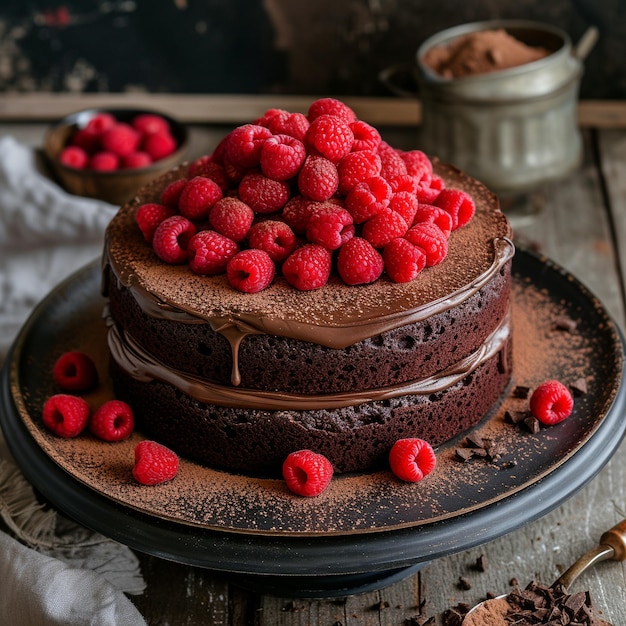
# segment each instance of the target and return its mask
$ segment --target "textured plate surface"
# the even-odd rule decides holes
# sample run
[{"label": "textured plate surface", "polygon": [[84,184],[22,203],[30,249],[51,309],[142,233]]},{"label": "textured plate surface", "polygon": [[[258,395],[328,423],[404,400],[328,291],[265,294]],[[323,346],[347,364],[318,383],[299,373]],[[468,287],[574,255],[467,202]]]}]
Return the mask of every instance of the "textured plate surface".
[{"label": "textured plate surface", "polygon": [[[1,424],[12,452],[28,479],[54,504],[83,523],[139,550],[183,562],[231,572],[286,575],[332,575],[404,567],[489,541],[547,513],[593,478],[609,459],[624,435],[623,347],[620,333],[600,303],[576,279],[548,260],[519,250],[514,261],[514,383],[532,388],[549,377],[571,384],[584,377],[589,391],[576,398],[574,413],[567,421],[534,435],[504,420],[505,410],[522,410],[528,402],[509,394],[495,413],[485,419],[476,432],[497,447],[494,458],[459,462],[455,450],[467,445],[464,436],[439,448],[436,472],[418,484],[400,483],[388,472],[338,476],[320,497],[309,499],[293,497],[280,480],[255,478],[212,470],[183,460],[176,480],[156,487],[137,486],[132,479],[133,447],[142,436],[137,432],[129,441],[109,445],[85,435],[73,440],[58,439],[45,430],[39,417],[44,399],[55,391],[50,374],[55,358],[66,349],[80,349],[94,356],[102,377],[106,380],[107,360],[98,264],[92,264],[55,289],[34,312],[17,339],[3,371]],[[112,395],[107,380],[86,398],[95,406]],[[571,331],[557,329],[560,318],[576,322]]]}]

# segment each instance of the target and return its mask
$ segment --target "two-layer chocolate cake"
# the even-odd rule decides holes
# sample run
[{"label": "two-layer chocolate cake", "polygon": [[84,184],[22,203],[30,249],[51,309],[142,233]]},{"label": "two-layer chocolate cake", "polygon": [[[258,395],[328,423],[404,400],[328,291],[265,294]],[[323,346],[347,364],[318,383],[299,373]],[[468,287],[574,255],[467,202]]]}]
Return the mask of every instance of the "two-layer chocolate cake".
[{"label": "two-layer chocolate cake", "polygon": [[[254,294],[234,290],[224,274],[209,276],[192,272],[187,264],[168,264],[159,258],[136,224],[137,209],[145,203],[163,203],[163,192],[174,180],[190,178],[190,166],[182,166],[138,192],[133,201],[122,207],[108,228],[103,260],[104,290],[109,300],[109,344],[116,395],[132,404],[140,430],[185,456],[216,467],[247,473],[276,473],[289,452],[307,448],[326,455],[338,473],[384,466],[391,446],[400,438],[419,437],[436,446],[477,424],[496,407],[511,378],[510,303],[512,245],[510,226],[491,191],[452,167],[435,162],[433,174],[444,188],[462,190],[472,198],[476,210],[470,221],[449,233],[447,253],[442,262],[424,268],[412,281],[394,283],[385,272],[370,284],[346,285],[334,268],[325,286],[310,290],[297,290],[281,274],[279,265],[270,286]],[[224,195],[237,196],[237,178],[231,173],[231,185]],[[254,220],[282,218],[280,210],[273,215],[256,215]],[[297,174],[288,184],[292,196],[297,194]],[[332,201],[341,206],[345,200],[338,191]],[[356,222],[354,236],[360,236],[362,225]],[[228,165],[215,156],[213,160],[229,171]]]}]

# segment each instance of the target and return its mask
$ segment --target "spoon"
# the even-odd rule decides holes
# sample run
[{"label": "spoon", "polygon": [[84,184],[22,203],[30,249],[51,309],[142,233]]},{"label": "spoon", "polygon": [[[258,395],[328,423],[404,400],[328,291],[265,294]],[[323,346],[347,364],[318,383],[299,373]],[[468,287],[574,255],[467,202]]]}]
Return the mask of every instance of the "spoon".
[{"label": "spoon", "polygon": [[[581,557],[556,580],[552,586],[561,585],[567,590],[572,583],[588,568],[602,561],[607,560],[621,561],[626,560],[626,518],[609,530],[603,533],[597,546],[589,551]],[[468,617],[480,609],[486,610],[488,604],[506,598],[509,594],[504,594],[495,598],[483,601],[474,606],[465,616],[461,626],[467,626],[469,622]]]}]

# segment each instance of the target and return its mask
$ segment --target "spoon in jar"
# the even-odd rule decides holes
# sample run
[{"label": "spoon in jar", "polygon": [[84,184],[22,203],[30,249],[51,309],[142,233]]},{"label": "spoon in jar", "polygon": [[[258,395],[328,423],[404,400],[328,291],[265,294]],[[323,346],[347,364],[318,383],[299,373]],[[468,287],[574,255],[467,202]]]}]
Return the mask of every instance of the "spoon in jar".
[{"label": "spoon in jar", "polygon": [[[565,590],[588,568],[599,562],[606,560],[622,561],[626,559],[626,518],[609,530],[603,533],[597,546],[589,551],[581,557],[554,582],[552,586],[562,585]],[[503,603],[509,594],[504,594],[495,598],[483,601],[474,606],[464,617],[462,626],[469,626],[488,622],[479,620],[480,614],[486,614],[494,617],[501,616],[503,625],[505,610],[511,606]]]}]

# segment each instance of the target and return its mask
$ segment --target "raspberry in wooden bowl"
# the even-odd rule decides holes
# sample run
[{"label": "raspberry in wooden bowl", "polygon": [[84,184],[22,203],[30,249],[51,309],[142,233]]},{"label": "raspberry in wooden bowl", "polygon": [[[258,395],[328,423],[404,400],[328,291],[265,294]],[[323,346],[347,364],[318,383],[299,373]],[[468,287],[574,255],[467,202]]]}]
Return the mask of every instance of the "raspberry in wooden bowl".
[{"label": "raspberry in wooden bowl", "polygon": [[185,126],[168,115],[154,111],[135,109],[89,109],[68,115],[50,129],[45,137],[44,152],[54,175],[62,186],[71,193],[103,200],[115,204],[123,203],[131,199],[138,189],[181,162],[186,152],[188,141],[188,134]]}]

